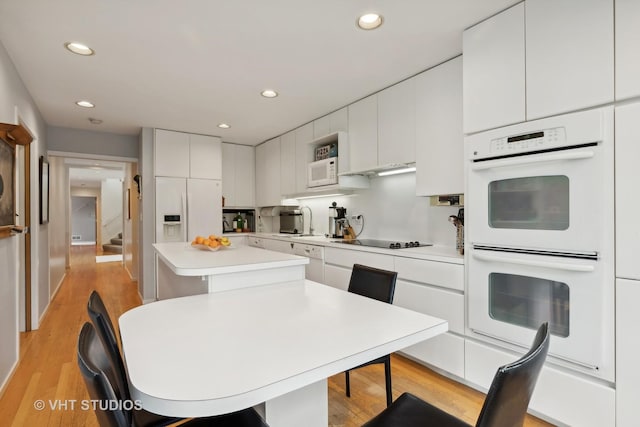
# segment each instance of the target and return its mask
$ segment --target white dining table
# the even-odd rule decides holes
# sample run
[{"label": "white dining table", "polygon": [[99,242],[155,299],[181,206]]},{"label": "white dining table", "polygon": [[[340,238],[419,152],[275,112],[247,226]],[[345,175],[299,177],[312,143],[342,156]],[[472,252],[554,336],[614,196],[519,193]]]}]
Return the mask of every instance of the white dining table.
[{"label": "white dining table", "polygon": [[285,283],[170,299],[139,306],[123,314],[119,319],[121,341],[133,399],[139,401],[144,409],[162,415],[184,417],[196,417],[223,414],[255,406],[271,427],[326,427],[328,423],[328,401],[327,378],[368,361],[407,347],[447,331],[447,321],[350,293],[307,280],[299,280]]}]

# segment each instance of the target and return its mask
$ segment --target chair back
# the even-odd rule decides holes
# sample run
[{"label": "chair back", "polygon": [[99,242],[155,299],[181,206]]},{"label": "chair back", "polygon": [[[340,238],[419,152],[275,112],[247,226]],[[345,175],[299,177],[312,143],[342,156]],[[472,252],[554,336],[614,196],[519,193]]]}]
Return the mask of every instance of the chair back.
[{"label": "chair back", "polygon": [[526,354],[516,361],[498,368],[491,385],[476,424],[477,427],[505,427],[522,426],[539,374],[542,368],[548,352],[550,338],[549,334],[548,323],[544,322],[539,328],[531,348]]},{"label": "chair back", "polygon": [[130,394],[128,384],[126,369],[118,345],[114,327],[103,301],[98,292],[94,290],[90,296],[87,307],[88,313],[97,334],[102,342],[108,358],[111,363],[118,389],[122,391],[122,398],[125,400],[130,400]]},{"label": "chair back", "polygon": [[132,414],[124,408],[125,405],[118,404],[123,401],[121,392],[114,382],[111,364],[105,352],[103,345],[91,323],[85,322],[79,334],[77,354],[79,368],[92,401],[94,411],[101,427],[128,427],[132,425]]},{"label": "chair back", "polygon": [[393,300],[397,275],[397,272],[390,271],[371,267],[359,264],[354,264],[349,284],[348,291],[354,293],[367,297],[391,304]]}]

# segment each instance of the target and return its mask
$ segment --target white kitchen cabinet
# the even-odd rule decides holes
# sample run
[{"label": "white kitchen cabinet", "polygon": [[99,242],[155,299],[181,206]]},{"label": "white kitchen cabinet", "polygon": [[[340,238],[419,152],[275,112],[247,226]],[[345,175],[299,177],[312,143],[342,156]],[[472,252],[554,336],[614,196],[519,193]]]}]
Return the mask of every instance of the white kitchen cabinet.
[{"label": "white kitchen cabinet", "polygon": [[527,120],[531,120],[612,102],[614,98],[614,41],[613,0],[527,0],[525,4],[526,50],[526,86]]},{"label": "white kitchen cabinet", "polygon": [[383,166],[393,164],[411,163],[415,162],[416,121],[415,90],[415,81],[412,77],[379,92],[377,97],[378,105],[378,165]]},{"label": "white kitchen cabinet", "polygon": [[189,178],[190,174],[189,134],[187,133],[155,129],[154,146],[154,175],[159,176]]},{"label": "white kitchen cabinet", "polygon": [[256,147],[255,155],[256,173],[255,179],[256,199],[256,205],[261,207],[264,206],[275,206],[280,205],[281,200],[280,183],[280,137],[270,140]]},{"label": "white kitchen cabinet", "polygon": [[341,109],[317,119],[313,123],[313,139],[320,138],[333,133],[341,131],[348,132],[348,111],[347,106]]},{"label": "white kitchen cabinet", "polygon": [[460,378],[464,378],[464,344],[465,322],[464,279],[464,265],[400,257],[394,257],[395,270],[398,274],[394,300],[394,304],[403,307],[447,320],[449,324],[449,331],[441,336],[437,341],[430,340],[407,348],[402,352],[415,359],[443,370]]},{"label": "white kitchen cabinet", "polygon": [[280,177],[281,195],[289,195],[294,193],[297,191],[296,168],[296,140],[295,131],[291,131],[281,136],[280,141],[280,162],[281,166],[280,171]]},{"label": "white kitchen cabinet", "polygon": [[464,97],[464,133],[470,133],[524,121],[525,117],[525,52],[524,3],[520,3],[464,31],[463,36],[463,58],[464,70],[463,75]]},{"label": "white kitchen cabinet", "polygon": [[293,243],[290,241],[285,241],[273,239],[264,239],[264,249],[285,253],[292,254],[294,253]]},{"label": "white kitchen cabinet", "polygon": [[222,159],[221,142],[220,138],[206,135],[189,134],[190,175],[189,178],[196,178],[222,180]]},{"label": "white kitchen cabinet", "polygon": [[263,239],[259,237],[251,236],[247,236],[247,245],[253,247],[264,248],[265,244]]},{"label": "white kitchen cabinet", "polygon": [[378,163],[378,131],[377,120],[378,108],[377,93],[348,106],[349,124],[348,122],[350,151],[350,171],[359,171],[368,170],[377,167]]},{"label": "white kitchen cabinet", "polygon": [[464,87],[464,133],[470,133],[520,122],[596,106],[612,102],[614,98],[614,49],[613,0],[527,0],[466,30],[463,35]]},{"label": "white kitchen cabinet", "polygon": [[154,156],[155,160],[155,176],[211,179],[222,180],[222,150],[220,138],[211,136],[191,134],[180,132],[156,129],[155,134]]},{"label": "white kitchen cabinet", "polygon": [[324,253],[324,260],[325,264],[324,271],[324,283],[339,289],[347,290],[349,283],[352,269],[354,264],[360,264],[392,271],[394,270],[394,261],[392,256],[356,250],[349,250],[330,247],[326,247]]},{"label": "white kitchen cabinet", "polygon": [[313,161],[313,154],[309,147],[310,142],[313,140],[313,123],[309,123],[296,129],[295,134],[296,153],[295,158],[295,170],[296,192],[301,193],[307,191],[307,169],[309,162]]},{"label": "white kitchen cabinet", "polygon": [[[593,427],[612,426],[616,425],[615,400],[616,391],[612,388],[595,381],[591,381],[585,378],[554,367],[547,362],[540,373],[529,407],[530,410],[539,412],[565,425],[585,427]],[[499,349],[483,343],[467,339],[465,343],[465,378],[469,384],[486,392],[498,367],[516,360],[524,354],[524,350],[520,353],[514,353]]]},{"label": "white kitchen cabinet", "polygon": [[225,206],[234,207],[249,207],[254,205],[255,201],[255,155],[254,148],[250,146],[226,143],[222,143],[222,175],[223,195],[225,198]]},{"label": "white kitchen cabinet", "polygon": [[615,0],[615,80],[616,100],[621,100],[640,96],[640,57],[638,50],[640,43],[640,3],[636,0]]},{"label": "white kitchen cabinet", "polygon": [[423,196],[464,193],[464,138],[462,124],[463,97],[462,82],[462,55],[427,71],[415,77],[416,142],[416,195]]},{"label": "white kitchen cabinet", "polygon": [[640,180],[640,169],[637,164],[640,157],[640,102],[615,108],[615,179],[616,251],[616,277],[640,280],[640,264],[637,257],[640,252],[640,224],[638,220],[638,213],[640,209],[640,195],[638,191],[638,184]]},{"label": "white kitchen cabinet", "polygon": [[637,414],[638,396],[640,392],[640,366],[638,362],[638,355],[640,351],[640,342],[638,338],[638,325],[640,325],[640,311],[637,304],[640,299],[640,281],[617,279],[616,284],[616,419],[618,427],[630,427],[638,425]]}]

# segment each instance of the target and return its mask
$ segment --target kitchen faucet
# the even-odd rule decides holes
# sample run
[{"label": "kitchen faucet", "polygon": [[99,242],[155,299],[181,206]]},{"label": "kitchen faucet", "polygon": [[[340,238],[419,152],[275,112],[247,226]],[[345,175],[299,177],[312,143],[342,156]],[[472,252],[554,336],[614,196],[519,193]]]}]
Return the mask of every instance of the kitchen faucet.
[{"label": "kitchen faucet", "polygon": [[[313,235],[313,231],[312,220],[312,211],[310,207],[305,205],[301,205],[303,206],[300,206],[300,210],[304,209],[304,208],[308,209],[309,213],[309,235]],[[302,230],[303,232],[304,235],[304,230]]]},{"label": "kitchen faucet", "polygon": [[231,226],[227,220],[225,219],[223,219],[223,231],[230,230],[231,230]]}]

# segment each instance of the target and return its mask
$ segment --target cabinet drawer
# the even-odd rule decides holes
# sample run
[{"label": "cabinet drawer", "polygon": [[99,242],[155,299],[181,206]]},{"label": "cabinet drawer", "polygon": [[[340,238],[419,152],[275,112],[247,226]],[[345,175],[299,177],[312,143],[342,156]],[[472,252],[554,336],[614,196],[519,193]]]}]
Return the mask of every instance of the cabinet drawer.
[{"label": "cabinet drawer", "polygon": [[395,257],[394,265],[400,279],[404,279],[432,285],[454,289],[464,291],[464,266],[459,264],[453,264],[399,257]]},{"label": "cabinet drawer", "polygon": [[260,238],[254,237],[248,237],[248,245],[251,246],[260,248],[264,248],[264,240]]},{"label": "cabinet drawer", "polygon": [[[611,426],[615,425],[615,393],[613,389],[554,368],[546,364],[540,374],[529,408],[568,425],[586,427],[592,427]],[[520,356],[497,349],[468,339],[465,344],[465,379],[471,383],[475,384],[486,390],[489,386],[498,366],[513,362]],[[558,396],[564,396],[568,398],[559,399]]]},{"label": "cabinet drawer", "polygon": [[387,270],[394,271],[394,260],[392,256],[354,250],[347,250],[332,248],[325,248],[325,263],[337,265],[351,269],[355,263]]},{"label": "cabinet drawer", "polygon": [[449,323],[449,330],[460,334],[464,334],[464,295],[430,287],[398,280],[396,286],[394,297],[394,305],[406,308],[429,315],[447,320]]},{"label": "cabinet drawer", "polygon": [[464,350],[465,340],[462,338],[449,333],[445,333],[432,338],[404,349],[400,352],[420,361],[428,364],[443,370],[464,379]]}]

